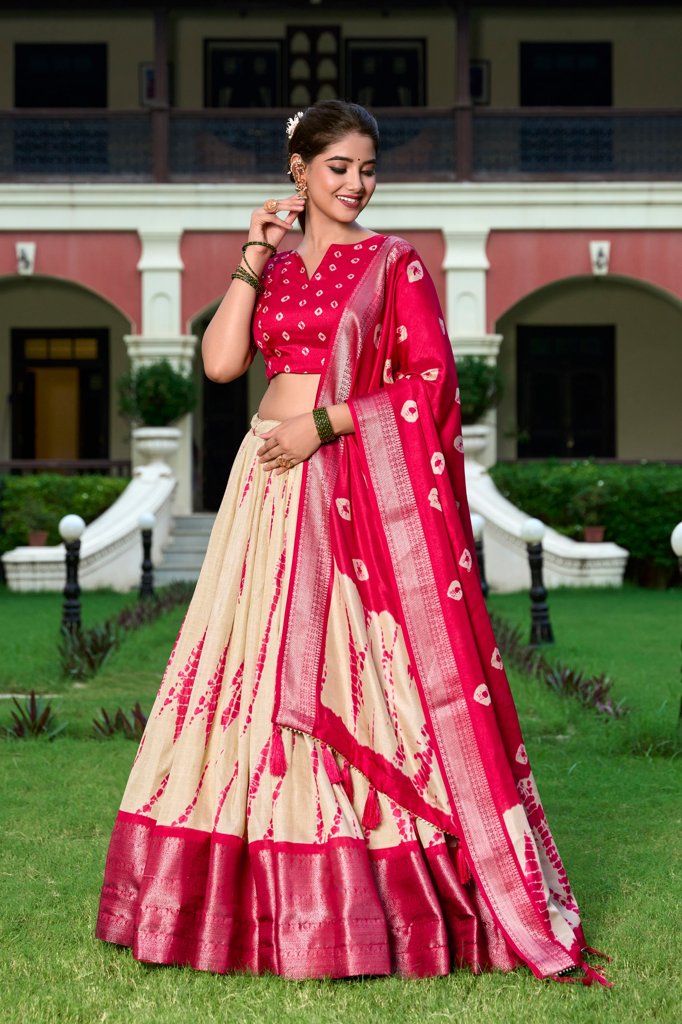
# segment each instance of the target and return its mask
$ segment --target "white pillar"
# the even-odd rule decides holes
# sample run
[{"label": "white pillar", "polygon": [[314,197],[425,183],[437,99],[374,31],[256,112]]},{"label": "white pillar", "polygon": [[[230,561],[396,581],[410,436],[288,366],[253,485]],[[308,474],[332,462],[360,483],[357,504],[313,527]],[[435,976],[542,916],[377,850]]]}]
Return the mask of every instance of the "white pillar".
[{"label": "white pillar", "polygon": [[[137,267],[142,276],[142,334],[128,335],[124,338],[133,368],[166,359],[176,368],[187,373],[191,372],[197,338],[182,333],[181,314],[181,290],[183,265],[180,255],[181,230],[150,230],[140,231],[142,254]],[[193,469],[192,446],[193,420],[191,414],[182,418],[177,425],[183,431],[179,450],[170,462],[178,482],[173,505],[173,513],[186,514],[192,512],[192,475]]]},{"label": "white pillar", "polygon": [[[445,251],[443,266],[446,288],[446,315],[454,357],[466,355],[482,356],[493,366],[497,361],[502,335],[487,333],[486,277],[489,265],[486,253],[486,245],[489,232],[487,228],[479,230],[444,229]],[[494,408],[488,412],[482,422],[490,427],[488,441],[477,459],[486,466],[494,465],[497,457],[497,414]]]}]

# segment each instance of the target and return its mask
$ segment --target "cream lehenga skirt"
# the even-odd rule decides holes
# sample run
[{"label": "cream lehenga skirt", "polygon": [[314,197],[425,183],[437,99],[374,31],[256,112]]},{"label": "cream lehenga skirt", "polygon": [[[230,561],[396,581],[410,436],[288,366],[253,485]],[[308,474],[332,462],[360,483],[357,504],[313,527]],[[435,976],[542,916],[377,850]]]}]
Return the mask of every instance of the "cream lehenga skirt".
[{"label": "cream lehenga skirt", "polygon": [[[291,978],[399,973],[414,976],[446,974],[456,967],[511,969],[520,963],[498,930],[473,881],[458,872],[453,839],[404,810],[382,792],[368,814],[369,783],[358,771],[313,737],[282,730],[287,769],[281,777],[270,771],[275,671],[290,572],[302,472],[300,466],[280,476],[264,473],[258,461],[259,435],[276,424],[254,418],[234,464],[196,589],[169,661],[130,774],[109,845],[96,932],[98,939],[129,946],[136,959],[224,973],[230,971],[272,972]],[[405,672],[386,697],[407,749],[423,714],[412,682]],[[348,614],[338,594],[333,614]]]}]

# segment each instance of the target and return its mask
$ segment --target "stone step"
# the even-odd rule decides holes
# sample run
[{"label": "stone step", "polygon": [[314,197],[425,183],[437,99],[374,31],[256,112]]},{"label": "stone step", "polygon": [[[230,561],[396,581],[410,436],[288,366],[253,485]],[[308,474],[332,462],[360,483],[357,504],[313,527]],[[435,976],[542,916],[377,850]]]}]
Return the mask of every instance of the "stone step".
[{"label": "stone step", "polygon": [[164,552],[162,563],[154,571],[154,582],[160,586],[178,580],[193,582],[197,580],[206,552],[210,533],[215,519],[215,514],[209,513],[196,513],[198,514],[174,516],[171,528],[171,536]]},{"label": "stone step", "polygon": [[154,586],[159,587],[167,585],[176,581],[190,582],[194,583],[198,579],[199,571],[186,569],[168,569],[161,567],[154,570]]},{"label": "stone step", "polygon": [[209,535],[215,521],[215,514],[205,514],[202,513],[184,516],[174,516],[173,521],[172,530],[173,534],[186,534]]},{"label": "stone step", "polygon": [[179,551],[169,547],[165,553],[163,560],[159,568],[183,568],[199,570],[203,561],[205,552],[197,551]]},{"label": "stone step", "polygon": [[208,535],[198,535],[186,533],[174,533],[167,544],[166,552],[175,551],[196,551],[205,554],[208,542]]}]

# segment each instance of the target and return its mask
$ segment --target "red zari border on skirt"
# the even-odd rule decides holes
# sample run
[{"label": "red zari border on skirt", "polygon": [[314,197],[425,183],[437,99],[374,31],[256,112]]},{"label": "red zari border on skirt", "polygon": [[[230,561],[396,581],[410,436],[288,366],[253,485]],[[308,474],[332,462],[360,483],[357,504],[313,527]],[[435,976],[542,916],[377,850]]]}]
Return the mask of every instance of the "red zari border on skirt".
[{"label": "red zari border on skirt", "polygon": [[511,970],[521,964],[497,929],[474,886],[461,884],[455,868],[455,851],[444,842],[425,849],[417,840],[381,850],[369,850],[363,839],[337,838],[320,845],[265,841],[246,842],[236,836],[158,825],[151,818],[119,811],[110,844],[96,933],[98,939],[131,947],[135,959],[165,964],[182,964],[217,973],[237,971],[270,972],[293,979],[391,974],[418,977],[449,974],[456,967]]}]

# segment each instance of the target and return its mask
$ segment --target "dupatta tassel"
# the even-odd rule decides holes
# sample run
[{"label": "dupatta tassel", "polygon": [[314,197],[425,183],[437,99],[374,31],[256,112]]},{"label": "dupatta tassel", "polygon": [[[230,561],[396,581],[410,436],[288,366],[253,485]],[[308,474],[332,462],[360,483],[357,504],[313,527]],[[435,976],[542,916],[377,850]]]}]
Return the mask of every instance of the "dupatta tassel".
[{"label": "dupatta tassel", "polygon": [[461,841],[459,841],[455,853],[455,867],[460,883],[465,886],[473,879],[465,856]]},{"label": "dupatta tassel", "polygon": [[336,761],[330,749],[325,744],[322,748],[322,759],[329,779],[332,784],[336,784],[342,781],[342,775],[339,769]]},{"label": "dupatta tassel", "polygon": [[272,732],[269,756],[269,768],[271,776],[282,777],[286,774],[287,764],[282,735],[280,726],[275,726]]},{"label": "dupatta tassel", "polygon": [[361,822],[363,827],[367,830],[372,830],[377,827],[381,822],[381,814],[376,789],[370,784],[364,808]]},{"label": "dupatta tassel", "polygon": [[584,961],[577,965],[583,972],[582,976],[570,976],[554,975],[549,979],[562,983],[582,984],[589,987],[595,982],[607,988],[613,988],[613,983],[609,980],[601,973]]},{"label": "dupatta tassel", "polygon": [[607,961],[608,962],[612,962],[612,957],[609,955],[597,949],[590,946],[586,946],[580,951],[585,954],[596,956]]},{"label": "dupatta tassel", "polygon": [[354,794],[353,781],[348,760],[344,760],[343,767],[341,773],[341,781],[346,794],[349,801],[352,802]]}]

